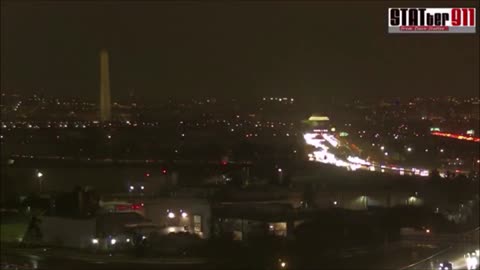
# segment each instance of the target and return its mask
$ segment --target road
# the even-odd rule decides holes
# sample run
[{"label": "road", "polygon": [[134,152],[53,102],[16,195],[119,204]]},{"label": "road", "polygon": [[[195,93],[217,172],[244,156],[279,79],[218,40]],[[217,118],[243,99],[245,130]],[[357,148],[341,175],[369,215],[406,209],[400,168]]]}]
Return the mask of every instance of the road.
[{"label": "road", "polygon": [[60,269],[64,270],[67,265],[69,270],[82,269],[171,269],[175,270],[202,269],[211,269],[212,265],[205,260],[193,258],[167,258],[135,258],[118,255],[109,256],[86,254],[71,254],[67,255],[59,251],[43,249],[7,249],[2,251],[1,257],[2,269],[4,269],[4,264],[13,264],[21,267],[19,269]]},{"label": "road", "polygon": [[[68,270],[85,269],[95,270],[100,269],[162,269],[183,270],[196,269],[194,270],[211,269],[227,269],[238,270],[249,269],[253,270],[257,269],[262,270],[268,269],[273,270],[278,268],[267,267],[262,260],[256,261],[249,259],[237,260],[240,258],[223,258],[228,260],[214,262],[208,261],[199,261],[198,259],[190,258],[167,259],[163,258],[135,258],[118,255],[110,257],[85,253],[64,252],[61,250],[56,251],[39,249],[9,249],[7,250],[2,250],[2,263],[12,263],[23,266],[29,266],[20,269],[66,269],[65,266],[68,266]],[[400,264],[411,260],[411,249],[390,248],[388,251],[382,249],[372,250],[359,254],[351,254],[348,256],[334,256],[330,258],[323,255],[319,254],[318,260],[312,261],[297,268],[292,265],[289,269],[353,269],[357,270],[369,269],[374,270],[393,269],[397,269]],[[422,251],[417,250],[419,256],[427,256],[432,253],[427,249]],[[392,261],[392,257],[399,259]]]},{"label": "road", "polygon": [[453,265],[453,269],[457,270],[458,269],[467,269],[466,262],[464,258],[464,253],[478,249],[478,246],[468,246],[461,245],[457,246],[453,246],[446,249],[426,259],[416,263],[408,266],[399,270],[439,270],[439,264],[445,261],[450,261]]},{"label": "road", "polygon": [[315,147],[315,151],[309,154],[309,160],[326,164],[334,165],[338,167],[342,167],[354,171],[359,170],[378,171],[382,173],[405,175],[413,175],[425,177],[429,176],[429,170],[425,169],[411,168],[404,168],[400,166],[394,166],[365,160],[357,156],[350,148],[346,147],[341,148],[345,151],[348,149],[349,155],[345,158],[338,157],[345,154],[337,155],[340,153],[339,148],[343,145],[348,145],[348,143],[340,142],[334,135],[327,133],[319,133],[313,132],[313,133],[304,133],[304,139],[307,144]]}]

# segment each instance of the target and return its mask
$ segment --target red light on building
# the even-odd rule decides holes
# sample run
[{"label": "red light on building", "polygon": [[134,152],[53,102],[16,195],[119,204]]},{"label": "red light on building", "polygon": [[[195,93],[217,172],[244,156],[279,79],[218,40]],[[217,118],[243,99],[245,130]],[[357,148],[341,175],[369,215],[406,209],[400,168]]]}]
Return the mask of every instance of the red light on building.
[{"label": "red light on building", "polygon": [[142,206],[143,202],[142,204],[132,204],[131,207],[132,210],[137,210],[141,209],[143,205]]},{"label": "red light on building", "polygon": [[150,177],[150,173],[145,173],[145,177]]},{"label": "red light on building", "polygon": [[140,203],[136,204],[121,204],[115,205],[115,211],[121,212],[126,211],[139,210],[143,208],[144,204],[143,203]]},{"label": "red light on building", "polygon": [[228,162],[224,160],[222,160],[221,163],[221,165],[225,165],[224,166],[228,164]]},{"label": "red light on building", "polygon": [[162,174],[167,174],[167,170],[166,169],[162,169]]}]

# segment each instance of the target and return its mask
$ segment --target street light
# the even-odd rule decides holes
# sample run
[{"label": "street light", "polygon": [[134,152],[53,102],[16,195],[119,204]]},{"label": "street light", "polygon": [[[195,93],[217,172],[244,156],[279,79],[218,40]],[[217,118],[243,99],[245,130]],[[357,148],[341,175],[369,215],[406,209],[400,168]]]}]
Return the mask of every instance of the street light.
[{"label": "street light", "polygon": [[40,192],[44,191],[43,190],[43,185],[42,185],[43,183],[42,178],[44,175],[41,171],[37,171],[36,176],[37,177],[39,182]]},{"label": "street light", "polygon": [[278,168],[277,170],[278,174],[278,181],[281,185],[283,181],[283,170],[282,168]]}]

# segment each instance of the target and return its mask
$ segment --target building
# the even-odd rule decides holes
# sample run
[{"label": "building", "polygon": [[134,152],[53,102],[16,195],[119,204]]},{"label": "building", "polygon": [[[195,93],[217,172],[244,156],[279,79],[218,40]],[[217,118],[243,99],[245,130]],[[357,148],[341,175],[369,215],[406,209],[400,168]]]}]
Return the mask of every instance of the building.
[{"label": "building", "polygon": [[236,203],[222,203],[214,208],[214,214],[215,218],[213,222],[213,231],[217,237],[230,237],[234,240],[247,240],[258,237],[263,237],[268,235],[280,237],[293,237],[293,232],[294,228],[303,222],[311,214],[294,207],[290,203],[262,202],[238,202]]},{"label": "building", "polygon": [[145,201],[145,210],[144,208],[145,217],[151,220],[155,224],[159,226],[161,230],[165,233],[188,232],[199,236],[202,238],[210,238],[211,218],[211,209],[210,204],[206,199],[184,198],[158,198]]},{"label": "building", "polygon": [[146,236],[151,232],[157,231],[157,227],[141,215],[135,212],[116,212],[114,213],[103,213],[93,217],[85,218],[62,217],[56,216],[41,216],[39,225],[42,237],[41,241],[45,244],[56,246],[75,248],[88,248],[100,245],[105,249],[114,245],[125,247],[133,243],[132,236],[136,233],[141,233]]}]

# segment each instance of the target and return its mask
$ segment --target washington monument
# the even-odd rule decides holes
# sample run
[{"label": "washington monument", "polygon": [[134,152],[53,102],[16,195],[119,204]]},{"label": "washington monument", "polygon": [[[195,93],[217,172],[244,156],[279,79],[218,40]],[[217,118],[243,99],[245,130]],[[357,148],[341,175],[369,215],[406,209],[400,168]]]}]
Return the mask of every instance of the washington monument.
[{"label": "washington monument", "polygon": [[100,121],[111,121],[111,100],[110,90],[109,67],[109,58],[107,50],[101,50],[100,55]]}]

